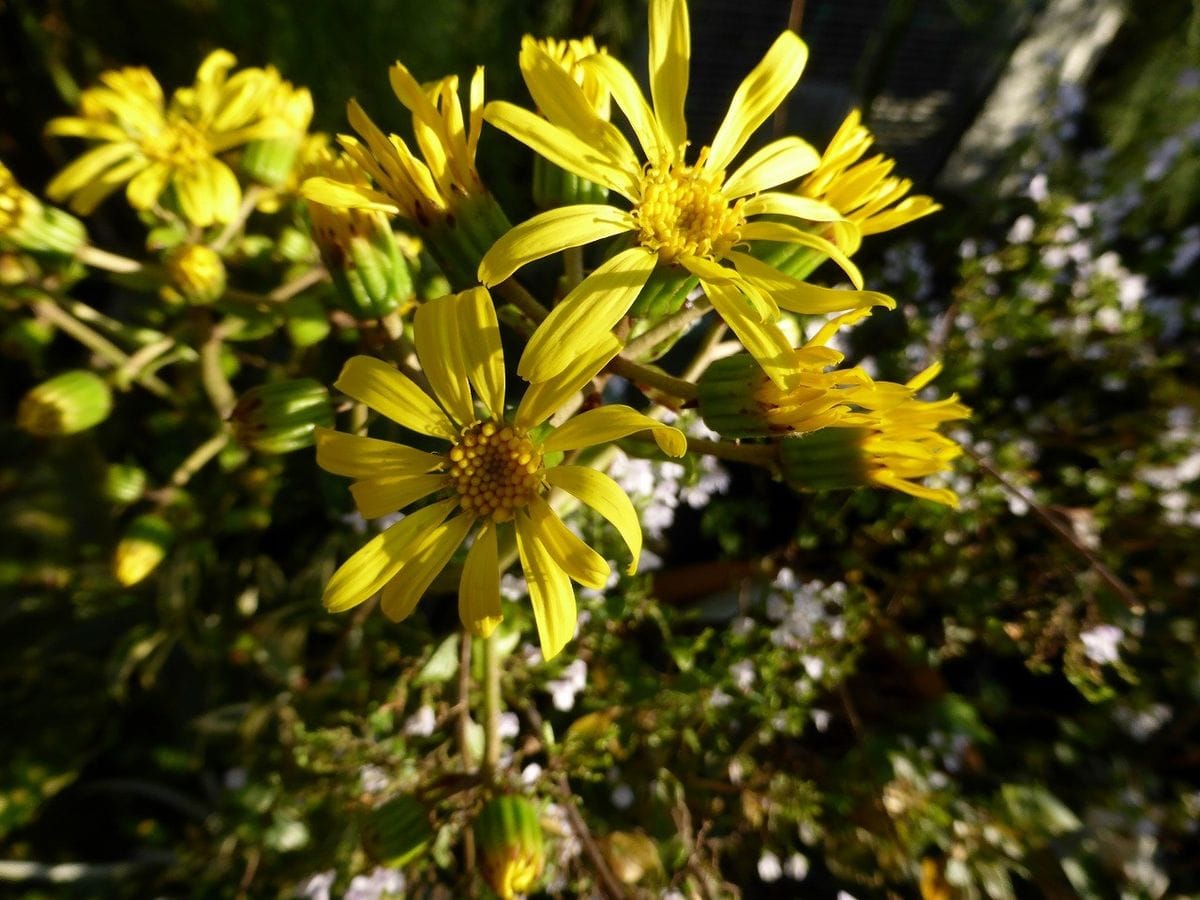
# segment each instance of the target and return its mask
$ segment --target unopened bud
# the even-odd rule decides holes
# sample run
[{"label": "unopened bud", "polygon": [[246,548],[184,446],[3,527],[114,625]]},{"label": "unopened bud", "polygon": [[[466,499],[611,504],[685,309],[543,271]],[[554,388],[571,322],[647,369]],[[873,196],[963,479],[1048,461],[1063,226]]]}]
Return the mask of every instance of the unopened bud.
[{"label": "unopened bud", "polygon": [[209,247],[199,244],[187,244],[174,249],[165,257],[164,264],[169,284],[162,289],[167,299],[185,302],[192,305],[208,305],[220,298],[224,292],[226,284],[225,267],[219,255]]},{"label": "unopened bud", "polygon": [[314,427],[333,427],[333,410],[328,391],[324,386],[312,379],[295,379],[252,388],[240,397],[230,418],[235,437],[243,445],[263,453],[274,454],[287,453],[312,444]]},{"label": "unopened bud", "polygon": [[145,579],[164,559],[175,537],[174,529],[160,516],[153,514],[144,514],[133,520],[118,543],[113,560],[113,573],[118,582],[127,587],[135,585]]},{"label": "unopened bud", "polygon": [[521,796],[509,795],[492,798],[482,809],[475,822],[474,830],[484,876],[491,888],[504,900],[511,900],[517,895],[529,892],[538,884],[544,865],[544,841],[538,814],[533,804]]},{"label": "unopened bud", "polygon": [[72,370],[54,377],[30,390],[21,400],[17,412],[17,425],[30,434],[45,437],[73,434],[90,428],[106,419],[112,407],[111,392],[106,382],[93,372],[86,370]]}]

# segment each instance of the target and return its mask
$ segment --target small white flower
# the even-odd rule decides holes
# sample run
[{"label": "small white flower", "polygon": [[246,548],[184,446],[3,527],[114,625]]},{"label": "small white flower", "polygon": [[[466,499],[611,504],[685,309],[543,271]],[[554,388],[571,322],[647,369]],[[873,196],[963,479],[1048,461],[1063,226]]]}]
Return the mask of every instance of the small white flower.
[{"label": "small white flower", "polygon": [[406,884],[404,876],[399,870],[382,867],[377,867],[368,875],[357,875],[351,881],[348,889],[343,896],[343,900],[379,900],[383,896],[398,896],[404,891]]},{"label": "small white flower", "polygon": [[1037,203],[1041,203],[1047,199],[1049,195],[1047,177],[1044,173],[1039,173],[1030,180],[1026,193],[1028,197]]},{"label": "small white flower", "polygon": [[336,876],[336,871],[331,869],[326,871],[314,874],[297,886],[294,896],[298,898],[306,898],[306,900],[330,900],[330,891]]},{"label": "small white flower", "polygon": [[1102,665],[1116,663],[1119,659],[1119,645],[1124,635],[1123,629],[1113,625],[1101,624],[1079,634],[1080,638],[1084,646],[1086,656],[1098,665]]},{"label": "small white flower", "polygon": [[514,713],[510,712],[505,712],[500,715],[498,733],[501,738],[514,738],[520,733],[520,725],[518,716]]},{"label": "small white flower", "polygon": [[538,763],[534,762],[529,764],[522,769],[520,776],[521,782],[527,785],[531,785],[537,782],[543,772],[543,768]]},{"label": "small white flower", "polygon": [[625,783],[620,783],[612,792],[611,797],[611,801],[616,808],[620,810],[625,810],[629,808],[633,805],[635,799],[635,795],[631,786]]},{"label": "small white flower", "polygon": [[733,664],[730,668],[729,672],[737,688],[744,693],[748,692],[753,685],[756,679],[756,672],[753,663],[747,659]]},{"label": "small white flower", "polygon": [[780,861],[777,855],[768,850],[763,853],[757,864],[758,875],[761,880],[768,883],[772,883],[780,879],[783,873],[783,869]]},{"label": "small white flower", "polygon": [[832,714],[826,710],[818,709],[812,709],[810,714],[817,731],[822,733],[827,730],[832,719]]},{"label": "small white flower", "polygon": [[378,794],[387,788],[389,781],[386,771],[378,766],[368,764],[361,767],[359,771],[360,785],[363,792],[369,794]]},{"label": "small white flower", "polygon": [[429,737],[433,732],[436,725],[436,717],[432,708],[428,706],[422,706],[404,722],[403,731],[405,735],[419,737]]},{"label": "small white flower", "polygon": [[797,853],[793,853],[784,864],[784,870],[787,876],[793,880],[800,881],[805,879],[809,871],[809,861],[803,854]]},{"label": "small white flower", "polygon": [[719,688],[715,688],[710,695],[709,700],[709,704],[716,709],[720,709],[729,705],[733,701],[733,697]]},{"label": "small white flower", "polygon": [[1019,217],[1015,220],[1008,233],[1007,239],[1010,244],[1022,244],[1028,242],[1033,236],[1035,229],[1035,223],[1033,218],[1027,214]]},{"label": "small white flower", "polygon": [[568,711],[573,708],[577,694],[583,690],[586,685],[588,667],[582,659],[576,658],[562,672],[560,678],[549,680],[546,685],[547,690],[551,693],[553,705],[560,711]]}]

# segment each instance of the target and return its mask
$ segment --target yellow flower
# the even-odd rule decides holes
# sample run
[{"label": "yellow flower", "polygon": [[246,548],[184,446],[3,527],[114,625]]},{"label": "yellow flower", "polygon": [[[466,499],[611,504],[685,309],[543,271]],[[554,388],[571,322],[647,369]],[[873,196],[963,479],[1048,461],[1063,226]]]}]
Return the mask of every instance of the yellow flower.
[{"label": "yellow flower", "polygon": [[674,266],[699,278],[714,307],[773,379],[780,380],[789,369],[792,347],[776,323],[780,307],[800,313],[822,313],[893,302],[880,294],[828,290],[790,278],[735,247],[750,240],[775,240],[816,249],[838,263],[858,288],[863,287],[860,272],[836,245],[810,231],[813,222],[853,230],[830,205],[774,189],[816,169],[820,157],[810,145],[794,136],[774,141],[754,153],[729,175],[725,173],[752,135],[772,114],[799,80],[808,52],[798,35],[784,31],[737,90],[727,114],[711,143],[691,155],[683,112],[691,54],[688,15],[685,0],[652,0],[650,7],[651,104],[647,102],[628,69],[606,54],[591,55],[578,64],[605,85],[633,128],[642,152],[640,157],[619,129],[596,113],[580,85],[548,54],[531,42],[523,49],[522,72],[540,115],[508,103],[492,102],[485,110],[485,119],[564,169],[621,195],[629,201],[629,210],[603,204],[582,204],[549,210],[512,229],[489,250],[478,269],[479,280],[489,286],[501,282],[529,262],[571,247],[622,234],[633,235],[636,245],[613,256],[557,305],[529,343],[517,371],[534,383],[554,377],[581,351],[607,334],[628,311],[657,265]]},{"label": "yellow flower", "polygon": [[22,187],[10,170],[0,161],[0,250],[17,248],[32,252],[49,252],[72,254],[87,241],[86,230],[81,222],[63,211],[43,205],[36,196]]},{"label": "yellow flower", "polygon": [[[849,113],[823,153],[819,166],[800,183],[796,190],[797,194],[827,203],[857,226],[857,233],[863,236],[895,229],[943,208],[931,198],[923,195],[907,196],[913,182],[891,175],[896,162],[880,154],[861,160],[875,140],[863,123],[858,109]],[[850,247],[843,243],[843,249],[851,253],[858,247],[855,241]]]},{"label": "yellow flower", "polygon": [[551,488],[560,488],[599,512],[614,525],[633,553],[632,572],[640,552],[641,531],[632,503],[611,478],[586,466],[545,464],[546,455],[583,448],[649,429],[667,454],[681,456],[687,446],[683,434],[624,406],[605,406],[583,412],[542,436],[538,428],[609,361],[618,349],[615,337],[580,358],[557,379],[530,387],[511,418],[505,415],[505,373],[495,310],[487,290],[478,288],[422,304],[413,320],[416,353],[434,394],[432,398],[406,376],[379,360],[359,355],[347,362],[335,387],[412,431],[449,442],[445,453],[432,453],[384,441],[317,428],[317,463],[330,472],[357,479],[351,487],[359,512],[367,519],[389,514],[431,497],[432,501],[375,537],[341,566],[326,587],[323,604],[333,612],[348,610],[382,589],[382,611],[395,621],[405,618],[469,533],[477,535],[465,561],[459,592],[459,611],[464,627],[486,636],[501,619],[497,530],[512,525],[545,658],[554,657],[573,636],[576,614],[571,580],[595,588],[603,587],[609,575],[608,563],[567,528],[543,496]]},{"label": "yellow flower", "polygon": [[593,38],[560,40],[551,38],[537,40],[528,35],[523,38],[519,62],[522,73],[527,77],[542,63],[542,55],[547,56],[568,74],[581,89],[586,100],[596,115],[605,120],[610,119],[611,95],[606,83],[599,78],[594,69],[584,65],[585,60],[598,55],[607,55],[606,49],[598,48]]},{"label": "yellow flower", "polygon": [[105,72],[100,77],[101,85],[83,91],[79,116],[55,118],[47,126],[47,134],[97,141],[98,145],[70,164],[52,180],[46,191],[53,200],[69,200],[73,211],[89,214],[109,195],[125,184],[127,200],[135,210],[151,209],[170,186],[185,218],[201,228],[234,218],[242,196],[236,175],[217,155],[247,142],[278,135],[284,127],[280,121],[262,118],[262,107],[280,81],[274,70],[246,69],[227,77],[236,60],[228,51],[218,50],[209,55],[200,66],[194,85],[177,90],[167,105],[160,84],[147,69],[133,67]]},{"label": "yellow flower", "polygon": [[864,387],[853,393],[853,401],[864,409],[846,416],[835,427],[861,429],[861,445],[867,482],[953,507],[958,507],[958,496],[948,488],[932,488],[915,480],[951,470],[950,463],[963,453],[961,447],[952,439],[938,433],[937,429],[946,422],[963,419],[970,415],[970,409],[960,402],[956,394],[938,401],[922,401],[914,396],[941,372],[942,363],[934,363],[902,386],[884,382]]}]

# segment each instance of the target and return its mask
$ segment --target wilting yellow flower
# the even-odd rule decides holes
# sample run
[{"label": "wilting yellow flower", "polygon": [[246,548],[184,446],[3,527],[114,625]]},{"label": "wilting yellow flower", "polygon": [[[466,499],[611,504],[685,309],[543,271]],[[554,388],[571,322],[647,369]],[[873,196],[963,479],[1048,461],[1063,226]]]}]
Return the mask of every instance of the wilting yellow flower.
[{"label": "wilting yellow flower", "polygon": [[963,452],[958,443],[936,431],[943,423],[968,417],[971,411],[954,396],[936,401],[919,400],[915,395],[941,371],[941,363],[935,363],[903,385],[885,382],[869,382],[850,390],[848,400],[852,408],[828,427],[805,436],[788,438],[781,442],[781,465],[785,479],[800,489],[827,489],[869,485],[891,488],[919,498],[954,507],[958,505],[957,495],[949,488],[936,488],[919,483],[919,479],[950,470],[950,463]]},{"label": "wilting yellow flower", "polygon": [[412,431],[449,442],[446,453],[431,453],[380,440],[317,428],[317,463],[330,472],[358,479],[351,487],[359,512],[367,519],[389,514],[427,498],[436,498],[371,540],[340,567],[326,587],[323,604],[334,613],[351,608],[382,589],[382,611],[394,620],[404,619],[470,532],[477,533],[464,565],[459,594],[459,611],[463,624],[476,634],[487,635],[501,619],[497,530],[512,523],[545,658],[554,657],[573,636],[576,617],[572,580],[593,588],[603,588],[609,575],[608,563],[567,528],[543,496],[551,488],[560,488],[596,510],[615,526],[633,553],[632,572],[640,552],[641,531],[632,503],[609,476],[578,465],[547,465],[544,456],[611,441],[649,429],[665,453],[680,457],[687,447],[683,434],[625,406],[604,406],[581,413],[543,436],[537,429],[608,362],[618,350],[615,337],[578,359],[558,378],[529,388],[511,418],[505,415],[505,372],[495,309],[485,288],[478,288],[422,304],[414,319],[414,341],[418,358],[435,396],[430,397],[406,376],[380,360],[358,355],[347,362],[335,387]]},{"label": "wilting yellow flower", "polygon": [[533,383],[553,377],[587,346],[602,338],[627,313],[656,266],[672,266],[698,277],[715,308],[772,378],[780,381],[789,369],[792,347],[776,323],[780,307],[800,313],[823,313],[892,302],[881,294],[828,290],[793,279],[734,247],[751,240],[780,241],[816,249],[839,264],[858,288],[863,287],[860,272],[836,245],[812,232],[813,222],[853,230],[829,204],[773,189],[815,170],[820,158],[810,145],[794,136],[774,141],[753,154],[728,176],[726,172],[752,135],[772,114],[798,81],[807,59],[807,48],[796,34],[784,31],[737,90],[727,114],[711,143],[691,155],[683,112],[690,59],[689,17],[684,0],[652,0],[650,7],[650,105],[627,68],[605,53],[588,57],[578,64],[606,86],[628,120],[642,150],[640,157],[618,128],[597,115],[580,85],[548,54],[531,42],[523,50],[522,74],[541,115],[505,102],[492,102],[484,112],[487,120],[559,166],[626,197],[630,210],[602,204],[582,204],[549,210],[513,228],[490,248],[479,268],[479,279],[488,286],[501,282],[525,264],[559,251],[621,234],[632,235],[637,244],[609,259],[560,302],[529,343],[517,371]]},{"label": "wilting yellow flower", "polygon": [[[941,205],[925,195],[907,196],[912,186],[912,181],[891,174],[896,162],[879,153],[866,160],[862,159],[875,140],[863,123],[858,109],[849,113],[823,153],[819,166],[798,185],[796,194],[827,203],[857,226],[857,234],[864,236],[892,230],[941,209]],[[848,253],[858,248],[855,242],[851,246],[841,245]]]},{"label": "wilting yellow flower", "polygon": [[337,136],[348,156],[373,180],[378,190],[360,182],[343,182],[327,177],[308,178],[301,187],[305,198],[332,208],[374,210],[403,216],[417,227],[447,278],[460,289],[476,283],[475,270],[483,250],[510,225],[484,185],[475,167],[475,155],[483,123],[484,71],[480,66],[471,79],[466,117],[459,97],[457,76],[450,76],[423,87],[400,62],[394,63],[388,75],[397,98],[410,112],[420,159],[400,136],[384,134],[353,99],[346,108],[351,125],[363,140],[347,135]]},{"label": "wilting yellow flower", "polygon": [[235,173],[217,155],[249,141],[276,136],[286,129],[278,120],[262,118],[263,105],[280,82],[274,70],[244,69],[229,77],[228,73],[237,60],[224,49],[210,53],[199,68],[194,85],[177,90],[166,104],[161,86],[148,69],[131,67],[102,73],[101,85],[84,90],[80,103],[80,116],[54,118],[46,127],[48,134],[100,142],[52,179],[46,193],[54,200],[70,200],[71,209],[88,215],[110,194],[125,184],[128,202],[137,210],[151,209],[170,186],[185,218],[201,228],[234,218],[242,196]]}]

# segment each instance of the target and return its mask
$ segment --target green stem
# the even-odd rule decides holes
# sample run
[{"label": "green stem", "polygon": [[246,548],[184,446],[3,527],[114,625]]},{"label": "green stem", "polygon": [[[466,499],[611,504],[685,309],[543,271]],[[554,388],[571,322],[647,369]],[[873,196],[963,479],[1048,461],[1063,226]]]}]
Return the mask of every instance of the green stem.
[{"label": "green stem", "polygon": [[200,348],[201,379],[214,410],[223,421],[227,419],[236,404],[236,395],[224,373],[221,363],[223,342],[220,329],[210,323],[208,336]]},{"label": "green stem", "polygon": [[[112,365],[121,368],[128,364],[129,358],[122,350],[88,326],[65,311],[53,299],[41,299],[32,304],[35,314],[58,327]],[[152,375],[140,374],[134,380],[161,398],[170,398],[172,392],[166,384]]]},{"label": "green stem", "polygon": [[565,272],[567,280],[567,290],[571,290],[583,281],[584,275],[583,247],[572,247],[563,251]]},{"label": "green stem", "polygon": [[176,346],[172,338],[164,336],[159,340],[146,345],[130,356],[115,372],[113,376],[114,383],[122,390],[126,389],[131,380],[135,380],[146,373],[151,363],[171,350]]},{"label": "green stem", "polygon": [[222,429],[194,450],[177,468],[171,476],[170,481],[171,486],[175,488],[182,488],[189,482],[192,476],[211,460],[226,446],[230,439],[229,431]]},{"label": "green stem", "polygon": [[493,631],[483,642],[484,690],[484,714],[485,746],[482,768],[482,773],[485,783],[494,783],[499,763],[501,744],[499,731],[501,710],[499,654],[497,652],[497,631]]},{"label": "green stem", "polygon": [[697,396],[697,387],[690,382],[670,375],[656,368],[635,363],[623,356],[617,356],[608,363],[606,370],[625,378],[640,386],[649,386],[684,401],[694,400]]},{"label": "green stem", "polygon": [[225,248],[237,233],[241,230],[252,213],[257,203],[265,192],[260,185],[251,185],[244,193],[241,205],[234,217],[226,226],[210,246],[215,251],[219,252]]},{"label": "green stem", "polygon": [[76,250],[75,257],[86,265],[121,274],[129,274],[139,272],[144,268],[143,264],[133,259],[109,252],[90,245],[85,245]]},{"label": "green stem", "polygon": [[659,324],[629,342],[624,348],[623,355],[632,358],[636,358],[649,351],[704,316],[711,308],[711,304],[705,299],[699,299],[692,306],[684,308],[665,319]]},{"label": "green stem", "polygon": [[683,379],[690,382],[696,382],[716,358],[721,341],[727,331],[727,327],[721,319],[715,319],[706,334],[692,361],[682,375]]},{"label": "green stem", "polygon": [[497,292],[535,322],[540,323],[549,315],[549,311],[526,289],[514,279],[510,278],[496,287]]},{"label": "green stem", "polygon": [[751,464],[771,468],[776,467],[778,454],[776,446],[768,444],[739,444],[723,441],[713,441],[689,436],[687,440],[689,452],[712,456],[726,460]]}]

